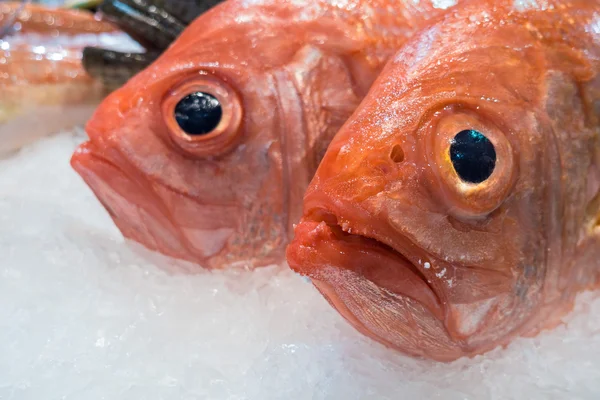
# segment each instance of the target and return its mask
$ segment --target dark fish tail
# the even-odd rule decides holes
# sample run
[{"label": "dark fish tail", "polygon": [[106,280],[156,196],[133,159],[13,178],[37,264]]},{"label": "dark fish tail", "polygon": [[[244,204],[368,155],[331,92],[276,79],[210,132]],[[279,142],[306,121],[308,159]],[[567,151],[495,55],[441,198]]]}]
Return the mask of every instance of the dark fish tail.
[{"label": "dark fish tail", "polygon": [[109,89],[113,90],[124,84],[130,78],[145,68],[159,56],[183,31],[194,19],[225,0],[104,0],[97,9],[103,17],[116,25],[150,51],[146,53],[126,53],[96,48],[85,48],[83,55],[83,65],[87,72],[93,77],[103,82]]},{"label": "dark fish tail", "polygon": [[109,89],[113,90],[123,85],[134,75],[141,71],[153,62],[159,56],[160,52],[138,53],[134,53],[120,52],[98,48],[90,47],[86,47],[83,51],[83,65],[87,72],[94,78],[98,79],[104,83]]},{"label": "dark fish tail", "polygon": [[186,24],[190,23],[199,16],[215,6],[225,1],[226,0],[149,0],[151,4],[163,9]]},{"label": "dark fish tail", "polygon": [[154,5],[149,1],[145,0],[104,0],[98,9],[107,20],[114,23],[127,33],[146,47],[161,50],[165,49],[182,33],[187,25],[161,8]]}]

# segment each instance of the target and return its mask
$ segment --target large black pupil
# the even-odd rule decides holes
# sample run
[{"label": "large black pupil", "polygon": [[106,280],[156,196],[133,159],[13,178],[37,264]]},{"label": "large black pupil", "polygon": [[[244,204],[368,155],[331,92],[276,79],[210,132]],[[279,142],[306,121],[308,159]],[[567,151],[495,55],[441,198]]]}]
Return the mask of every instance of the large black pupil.
[{"label": "large black pupil", "polygon": [[496,159],[496,153],[493,145],[488,138],[481,133],[475,130],[463,130],[456,135],[451,143],[450,152],[451,160],[457,173],[463,181],[474,183],[480,183],[488,179],[491,175],[495,167]]},{"label": "large black pupil", "polygon": [[215,129],[221,121],[222,115],[222,108],[218,100],[213,96],[207,93],[201,92],[194,92],[183,98],[175,107],[175,117],[177,122],[183,131],[190,135],[203,135],[209,133]]}]

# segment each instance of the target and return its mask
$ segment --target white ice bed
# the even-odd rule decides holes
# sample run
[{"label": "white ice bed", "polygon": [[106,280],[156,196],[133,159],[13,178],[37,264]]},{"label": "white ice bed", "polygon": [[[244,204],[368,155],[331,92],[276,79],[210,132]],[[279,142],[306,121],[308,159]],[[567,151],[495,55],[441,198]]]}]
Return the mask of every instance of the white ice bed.
[{"label": "white ice bed", "polygon": [[533,338],[516,340],[508,349],[499,349],[482,357],[445,364],[414,360],[392,352],[353,331],[310,285],[281,265],[252,272],[186,272],[183,265],[147,252],[125,242],[93,195],[69,166],[70,154],[83,137],[80,133],[65,133],[43,141],[0,163],[0,399],[37,400],[64,399],[140,400],[145,399],[445,399],[600,399],[600,301],[588,294],[582,295],[567,325]]}]

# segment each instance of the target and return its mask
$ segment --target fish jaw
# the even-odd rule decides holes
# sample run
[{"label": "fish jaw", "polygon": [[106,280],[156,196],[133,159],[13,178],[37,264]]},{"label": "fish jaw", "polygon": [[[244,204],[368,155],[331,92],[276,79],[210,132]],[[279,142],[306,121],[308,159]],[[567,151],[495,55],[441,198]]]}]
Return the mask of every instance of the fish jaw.
[{"label": "fish jaw", "polygon": [[137,242],[150,250],[159,252],[171,257],[192,262],[206,268],[218,268],[222,265],[216,261],[217,256],[227,248],[227,242],[235,230],[230,227],[208,227],[204,230],[198,229],[194,226],[186,227],[171,214],[165,203],[168,199],[164,197],[165,190],[150,181],[137,170],[114,148],[104,148],[90,141],[78,146],[71,159],[71,165],[91,189],[109,214],[125,238]]},{"label": "fish jaw", "polygon": [[105,208],[117,226],[125,237],[136,241],[153,250],[157,250],[169,255],[187,259],[191,258],[180,242],[179,233],[173,224],[158,206],[157,198],[143,179],[136,178],[134,171],[124,165],[118,154],[109,155],[103,152],[91,142],[86,142],[78,147],[71,159],[71,165],[88,185]]},{"label": "fish jaw", "polygon": [[[315,286],[348,322],[362,333],[386,345],[411,355],[435,359],[441,361],[451,361],[464,355],[466,351],[448,330],[445,323],[448,312],[444,295],[433,286],[426,270],[418,261],[419,254],[410,250],[413,246],[405,239],[396,237],[394,246],[369,226],[367,212],[358,208],[332,201],[317,201],[314,191],[307,199],[307,211],[295,230],[295,237],[287,249],[287,260],[291,269],[300,274],[309,277]],[[339,216],[354,215],[351,219]]]},{"label": "fish jaw", "polygon": [[317,178],[306,194],[304,216],[295,229],[295,236],[288,247],[286,256],[290,268],[301,275],[309,277],[315,286],[340,313],[347,320],[362,333],[390,347],[407,354],[445,362],[468,356],[480,354],[507,343],[515,334],[514,325],[505,321],[504,315],[511,312],[510,304],[515,304],[512,277],[500,271],[492,271],[482,265],[456,264],[430,252],[411,236],[399,231],[397,226],[391,222],[379,195],[361,196],[352,190],[350,195],[362,197],[363,201],[354,201],[341,194],[331,193],[327,183]]},{"label": "fish jaw", "polygon": [[297,227],[296,238],[287,249],[288,263],[293,270],[309,277],[314,285],[343,317],[362,333],[383,344],[411,355],[431,358],[441,361],[451,361],[463,355],[462,349],[453,342],[443,323],[443,306],[418,269],[405,257],[377,241],[361,236],[340,232],[339,227],[331,226],[324,222],[304,220]]},{"label": "fish jaw", "polygon": [[[303,221],[295,231],[302,242],[298,248],[302,252],[301,256],[303,260],[308,260],[314,265],[307,274],[319,279],[322,273],[322,265],[328,265],[335,257],[340,259],[335,261],[337,267],[359,272],[363,275],[373,275],[372,280],[379,280],[378,274],[382,274],[381,286],[387,285],[386,289],[398,295],[410,297],[420,302],[432,314],[439,318],[444,314],[440,302],[421,271],[408,259],[390,247],[374,239],[361,235],[349,233],[351,229],[344,230],[342,226],[321,221],[308,219]],[[301,266],[297,266],[297,272],[309,266],[305,263]],[[393,281],[398,281],[394,287],[388,285]]]}]

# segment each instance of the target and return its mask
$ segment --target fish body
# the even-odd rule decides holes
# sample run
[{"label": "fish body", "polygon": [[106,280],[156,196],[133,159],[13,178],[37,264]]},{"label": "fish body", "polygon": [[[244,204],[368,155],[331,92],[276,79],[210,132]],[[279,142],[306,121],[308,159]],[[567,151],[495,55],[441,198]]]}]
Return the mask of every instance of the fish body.
[{"label": "fish body", "polygon": [[104,101],[86,127],[90,139],[73,154],[72,164],[106,208],[124,236],[165,254],[197,263],[207,268],[241,265],[250,268],[284,260],[285,246],[300,215],[302,196],[330,140],[358,104],[389,57],[425,21],[442,12],[433,2],[336,0],[299,2],[229,0],[215,7],[194,21],[156,61]]},{"label": "fish body", "polygon": [[92,79],[83,68],[81,61],[83,47],[87,45],[103,45],[118,48],[136,47],[134,43],[112,25],[98,20],[90,13],[75,10],[51,9],[29,4],[23,7],[18,3],[0,3],[0,27],[9,21],[11,26],[0,40],[0,155],[5,155],[43,136],[84,124],[107,93],[102,84]]},{"label": "fish body", "polygon": [[536,335],[542,329],[554,327],[572,307],[577,292],[599,288],[600,278],[600,1],[509,1],[470,1],[420,31],[391,59],[369,93],[332,142],[304,197],[304,214],[286,254],[291,269],[310,278],[332,305],[359,331],[391,347],[411,355],[445,361],[480,354],[520,336]]}]

